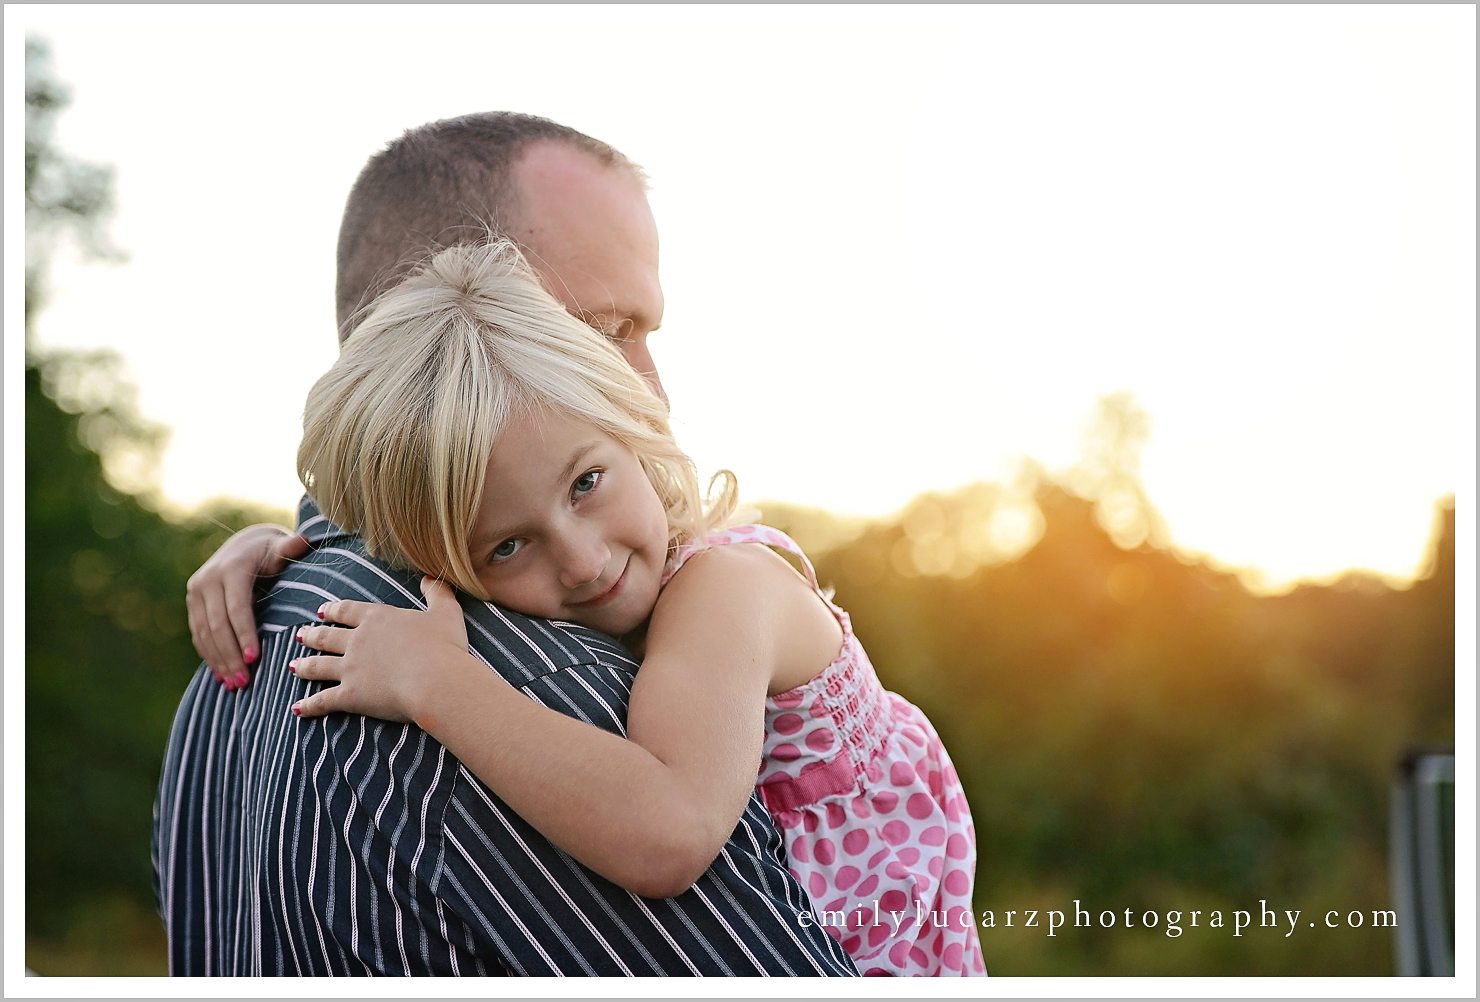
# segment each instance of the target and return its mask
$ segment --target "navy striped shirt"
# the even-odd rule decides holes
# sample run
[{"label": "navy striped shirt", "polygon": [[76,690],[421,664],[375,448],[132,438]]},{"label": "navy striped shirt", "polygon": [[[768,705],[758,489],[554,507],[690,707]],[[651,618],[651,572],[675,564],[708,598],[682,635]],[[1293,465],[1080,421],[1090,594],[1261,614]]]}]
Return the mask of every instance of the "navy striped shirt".
[{"label": "navy striped shirt", "polygon": [[[299,528],[316,544],[313,552],[281,577],[257,608],[262,651],[250,686],[230,694],[201,666],[183,697],[168,741],[155,811],[153,855],[157,901],[168,932],[170,973],[177,975],[655,975],[853,975],[853,962],[810,916],[811,903],[785,866],[780,834],[754,794],[717,859],[690,891],[668,900],[632,895],[573,860],[521,819],[438,743],[418,728],[347,714],[300,720],[288,708],[316,687],[286,671],[290,658],[310,653],[294,637],[324,601],[344,598],[420,607],[418,575],[390,571],[365,554],[358,540],[327,523],[305,499]],[[581,627],[521,617],[462,596],[471,647],[495,671],[533,700],[621,735],[637,662],[614,640]]]}]

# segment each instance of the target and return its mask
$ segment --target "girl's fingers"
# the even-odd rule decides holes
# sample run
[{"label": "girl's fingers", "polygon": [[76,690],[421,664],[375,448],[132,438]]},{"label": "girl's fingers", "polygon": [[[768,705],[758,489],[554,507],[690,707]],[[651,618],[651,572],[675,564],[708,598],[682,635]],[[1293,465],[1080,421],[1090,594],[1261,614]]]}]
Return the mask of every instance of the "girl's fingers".
[{"label": "girl's fingers", "polygon": [[248,679],[244,663],[227,615],[223,593],[207,591],[202,600],[205,621],[202,628],[202,638],[214,653],[206,659],[217,679],[230,690],[243,687]]},{"label": "girl's fingers", "polygon": [[[256,644],[256,625],[253,613],[253,583],[248,577],[227,576],[223,582],[224,610],[232,636],[233,649],[239,651],[244,667],[254,663],[257,655]],[[218,648],[224,642],[218,637]]]},{"label": "girl's fingers", "polygon": [[439,616],[449,617],[460,623],[462,618],[462,608],[452,587],[442,580],[428,576],[423,576],[420,583],[421,590],[427,601],[427,613]]},{"label": "girl's fingers", "polygon": [[336,656],[305,656],[293,659],[288,664],[289,671],[303,679],[313,681],[343,681],[344,658]]},{"label": "girl's fingers", "polygon": [[440,579],[425,575],[420,580],[420,587],[423,594],[428,600],[428,605],[430,609],[433,603],[442,603],[449,599],[454,597],[451,587],[445,582]]},{"label": "girl's fingers", "polygon": [[334,654],[345,654],[353,630],[329,626],[310,626],[301,627],[296,636],[298,642],[309,648]]},{"label": "girl's fingers", "polygon": [[293,705],[291,709],[294,715],[302,717],[316,717],[335,712],[338,708],[339,695],[342,687],[332,687],[306,697]]},{"label": "girl's fingers", "polygon": [[311,548],[308,538],[297,532],[279,538],[269,549],[258,572],[262,576],[274,577],[282,573],[290,563],[308,553]]},{"label": "girl's fingers", "polygon": [[209,632],[203,600],[192,593],[187,595],[187,605],[189,625],[192,643],[197,653],[219,682],[225,682],[228,677],[225,672],[216,667],[220,660]]},{"label": "girl's fingers", "polygon": [[377,608],[377,604],[350,600],[325,602],[317,611],[318,618],[324,622],[353,627],[361,625],[368,611]]}]

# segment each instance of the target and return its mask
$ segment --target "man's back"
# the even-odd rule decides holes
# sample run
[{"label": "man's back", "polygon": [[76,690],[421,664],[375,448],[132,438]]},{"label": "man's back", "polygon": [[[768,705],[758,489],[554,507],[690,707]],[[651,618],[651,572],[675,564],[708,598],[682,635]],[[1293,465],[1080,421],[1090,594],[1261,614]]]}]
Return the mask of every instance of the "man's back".
[{"label": "man's back", "polygon": [[[515,815],[440,745],[415,727],[344,714],[299,721],[288,708],[311,689],[287,670],[288,660],[309,653],[294,638],[322,602],[340,598],[417,605],[416,576],[388,571],[309,509],[300,529],[317,543],[315,551],[279,579],[269,599],[258,606],[263,655],[249,687],[229,694],[201,668],[185,694],[170,737],[156,807],[154,859],[160,909],[169,934],[171,972],[180,975],[417,974],[854,974],[854,967],[840,947],[804,914],[811,903],[782,863],[780,835],[754,795],[721,855],[692,889],[673,900],[639,899],[582,867]],[[609,638],[577,627],[528,619],[463,599],[472,647],[514,686],[544,705],[621,734],[637,662]]]}]

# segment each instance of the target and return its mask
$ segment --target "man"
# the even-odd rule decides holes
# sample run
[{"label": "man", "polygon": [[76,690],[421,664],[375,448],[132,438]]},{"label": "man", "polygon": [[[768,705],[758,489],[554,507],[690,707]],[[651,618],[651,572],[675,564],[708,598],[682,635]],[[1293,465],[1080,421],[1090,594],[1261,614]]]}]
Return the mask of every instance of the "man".
[{"label": "man", "polygon": [[[811,904],[782,863],[780,836],[755,795],[718,859],[690,891],[667,901],[637,898],[580,866],[525,823],[418,728],[342,714],[301,722],[288,709],[310,689],[285,666],[307,652],[294,637],[324,600],[348,598],[419,606],[416,576],[391,571],[366,555],[359,541],[325,522],[305,499],[296,541],[276,546],[276,557],[295,556],[259,609],[260,634],[239,585],[232,593],[219,569],[259,561],[266,550],[261,532],[231,541],[191,582],[192,631],[205,659],[181,703],[167,749],[156,812],[154,858],[159,904],[169,935],[173,974],[853,974],[851,961],[808,915]],[[367,164],[348,201],[339,244],[338,314],[343,337],[355,313],[434,248],[499,230],[518,240],[550,289],[571,311],[613,338],[636,369],[658,384],[645,341],[662,316],[656,233],[638,170],[604,143],[528,115],[486,114],[439,122],[408,133]],[[464,597],[469,636],[477,653],[530,699],[621,734],[637,661],[610,638],[577,627],[528,619]]]}]

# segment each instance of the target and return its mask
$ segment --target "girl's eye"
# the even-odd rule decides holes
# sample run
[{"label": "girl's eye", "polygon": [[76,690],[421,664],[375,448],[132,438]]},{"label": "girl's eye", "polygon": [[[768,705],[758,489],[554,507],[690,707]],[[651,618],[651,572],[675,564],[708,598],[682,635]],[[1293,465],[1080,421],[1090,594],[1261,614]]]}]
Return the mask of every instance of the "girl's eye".
[{"label": "girl's eye", "polygon": [[573,483],[571,493],[573,498],[588,494],[595,490],[602,479],[603,475],[601,471],[591,470],[583,474]]},{"label": "girl's eye", "polygon": [[510,538],[498,544],[492,551],[490,558],[490,562],[499,562],[509,559],[523,547],[523,540],[515,538]]}]

